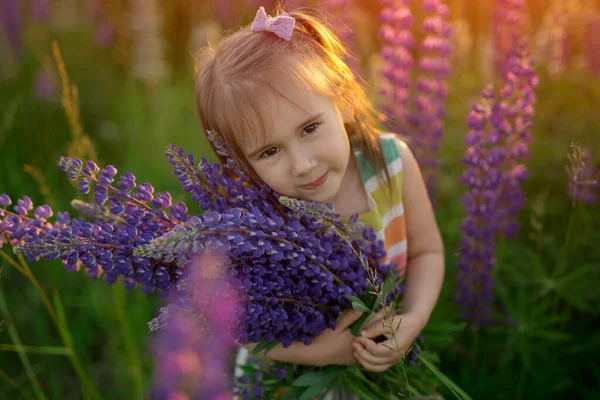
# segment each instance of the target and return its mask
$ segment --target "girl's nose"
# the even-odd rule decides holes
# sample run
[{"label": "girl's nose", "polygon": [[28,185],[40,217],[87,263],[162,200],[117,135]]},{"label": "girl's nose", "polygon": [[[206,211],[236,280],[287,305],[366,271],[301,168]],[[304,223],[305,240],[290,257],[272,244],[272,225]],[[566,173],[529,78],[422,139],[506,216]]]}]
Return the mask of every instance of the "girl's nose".
[{"label": "girl's nose", "polygon": [[298,150],[292,154],[292,172],[295,177],[309,175],[312,170],[316,166],[316,162],[309,151]]}]

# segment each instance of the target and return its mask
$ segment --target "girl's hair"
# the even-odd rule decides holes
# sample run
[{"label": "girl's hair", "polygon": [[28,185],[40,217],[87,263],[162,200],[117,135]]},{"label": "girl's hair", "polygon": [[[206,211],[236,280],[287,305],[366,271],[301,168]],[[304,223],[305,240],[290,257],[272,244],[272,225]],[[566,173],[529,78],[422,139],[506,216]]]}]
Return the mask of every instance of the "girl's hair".
[{"label": "girl's hair", "polygon": [[[247,26],[221,40],[218,48],[207,47],[201,52],[197,65],[196,103],[203,129],[219,133],[232,150],[232,157],[252,173],[240,149],[240,143],[248,138],[254,138],[268,130],[266,117],[272,110],[268,92],[282,94],[277,90],[278,83],[290,82],[293,78],[310,90],[330,98],[339,109],[354,108],[354,121],[344,125],[350,139],[363,150],[377,171],[383,171],[385,179],[389,176],[378,136],[376,113],[370,103],[365,92],[344,60],[348,53],[339,40],[325,25],[323,19],[300,8],[288,14],[296,20],[291,40],[287,41],[269,32],[252,32]],[[300,62],[284,65],[282,61],[294,57]]]}]

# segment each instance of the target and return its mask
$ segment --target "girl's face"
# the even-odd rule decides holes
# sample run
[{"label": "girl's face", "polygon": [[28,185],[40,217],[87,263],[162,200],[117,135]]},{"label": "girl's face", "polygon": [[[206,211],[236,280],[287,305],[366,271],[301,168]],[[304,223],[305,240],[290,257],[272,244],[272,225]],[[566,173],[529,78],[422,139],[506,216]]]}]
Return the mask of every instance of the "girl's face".
[{"label": "girl's face", "polygon": [[272,111],[267,121],[272,129],[264,134],[264,140],[248,140],[241,147],[247,161],[257,174],[267,185],[280,194],[304,200],[320,202],[333,202],[340,188],[350,160],[350,144],[344,125],[353,116],[351,111],[341,112],[329,98],[313,92],[304,87],[291,83],[281,90],[281,95],[273,95],[272,104]]}]

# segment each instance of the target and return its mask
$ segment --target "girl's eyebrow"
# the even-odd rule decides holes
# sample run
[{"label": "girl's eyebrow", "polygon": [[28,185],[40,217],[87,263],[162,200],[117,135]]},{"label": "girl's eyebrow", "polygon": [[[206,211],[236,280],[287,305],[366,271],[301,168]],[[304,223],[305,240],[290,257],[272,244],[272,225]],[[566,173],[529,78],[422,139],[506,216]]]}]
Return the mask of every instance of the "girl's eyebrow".
[{"label": "girl's eyebrow", "polygon": [[324,115],[323,114],[321,111],[320,113],[318,113],[311,115],[307,118],[301,123],[300,123],[296,129],[297,130],[299,130],[303,128],[311,122],[320,118]]},{"label": "girl's eyebrow", "polygon": [[[320,118],[323,116],[323,112],[313,114],[306,118],[303,122],[299,124],[296,130],[299,130],[303,128],[311,122]],[[273,146],[269,145],[271,144],[267,144],[249,153],[248,158],[251,158],[265,150]]]}]

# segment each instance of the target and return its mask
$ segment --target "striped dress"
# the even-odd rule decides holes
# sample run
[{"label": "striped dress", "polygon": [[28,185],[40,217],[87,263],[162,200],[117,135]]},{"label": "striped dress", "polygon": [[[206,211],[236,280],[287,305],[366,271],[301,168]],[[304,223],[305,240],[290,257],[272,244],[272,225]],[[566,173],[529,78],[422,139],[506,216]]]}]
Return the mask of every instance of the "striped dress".
[{"label": "striped dress", "polygon": [[358,165],[361,176],[368,198],[370,206],[370,211],[359,215],[359,220],[366,225],[373,227],[378,239],[383,240],[387,254],[385,262],[396,265],[401,270],[406,267],[407,257],[407,251],[406,228],[402,198],[403,170],[402,161],[400,156],[398,136],[393,134],[381,134],[380,140],[392,186],[393,193],[390,194],[388,182],[383,182],[378,177],[373,165],[367,160],[360,149],[353,149]]}]

